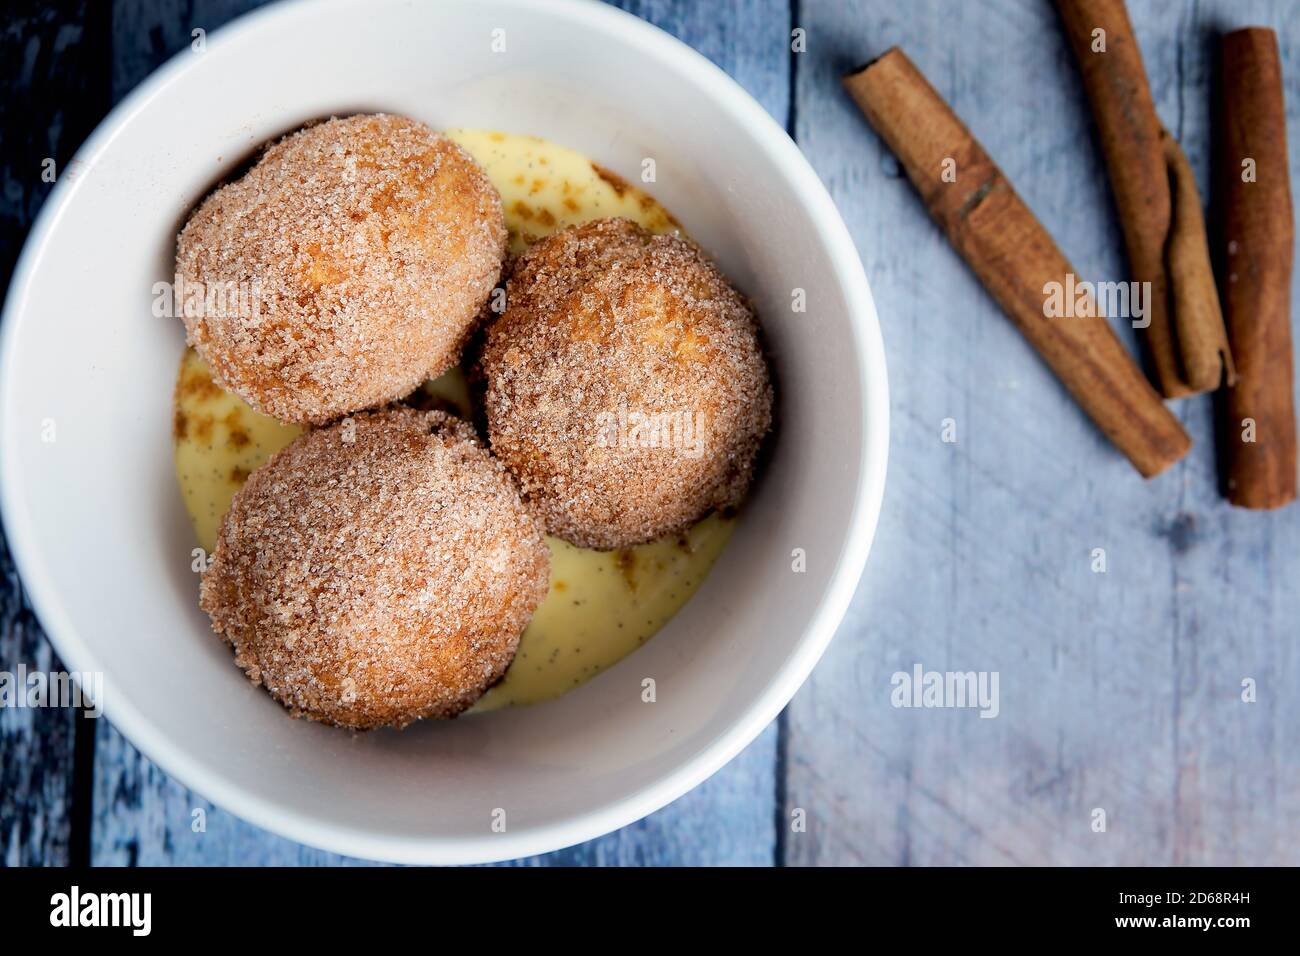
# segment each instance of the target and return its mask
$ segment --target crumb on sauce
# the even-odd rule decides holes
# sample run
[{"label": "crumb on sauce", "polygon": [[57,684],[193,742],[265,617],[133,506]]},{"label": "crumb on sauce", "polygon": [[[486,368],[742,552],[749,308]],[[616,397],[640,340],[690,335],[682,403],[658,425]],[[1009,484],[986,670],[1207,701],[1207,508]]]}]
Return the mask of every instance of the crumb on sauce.
[{"label": "crumb on sauce", "polygon": [[595,162],[591,162],[592,168],[599,178],[603,180],[611,186],[617,195],[621,198],[631,185],[619,175]]},{"label": "crumb on sauce", "polygon": [[614,561],[630,590],[636,590],[638,583],[636,575],[636,553],[630,549],[621,549],[615,553]]}]

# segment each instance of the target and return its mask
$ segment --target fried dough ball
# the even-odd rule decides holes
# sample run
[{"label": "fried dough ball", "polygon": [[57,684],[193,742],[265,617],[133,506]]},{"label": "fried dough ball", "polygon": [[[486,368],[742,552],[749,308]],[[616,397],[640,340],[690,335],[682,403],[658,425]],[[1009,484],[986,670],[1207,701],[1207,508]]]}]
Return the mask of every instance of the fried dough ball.
[{"label": "fried dough ball", "polygon": [[696,245],[676,236],[653,235],[626,219],[601,219],[562,231],[538,242],[518,259],[508,283],[505,314],[489,328],[481,362],[491,449],[517,479],[548,532],[583,547],[610,549],[630,546],[681,531],[713,509],[739,504],[750,482],[756,456],[771,419],[772,392],[752,310]]},{"label": "fried dough ball", "polygon": [[[421,123],[398,116],[375,114],[335,119],[299,131],[274,144],[244,176],[211,194],[188,221],[179,237],[176,261],[180,301],[189,341],[209,363],[218,382],[261,411],[285,422],[322,424],[344,414],[395,400],[454,364],[484,302],[498,280],[507,242],[500,197],[482,169],[456,144]],[[236,307],[212,292],[225,288],[240,294]],[[190,295],[195,287],[214,302],[200,307]]]},{"label": "fried dough ball", "polygon": [[446,414],[396,406],[304,433],[250,476],[224,519],[210,569],[203,576],[200,602],[217,632],[233,645],[236,663],[295,714],[354,729],[405,725],[419,718],[456,716],[503,675],[515,654],[521,633],[548,590],[549,554],[540,531],[505,472],[477,442],[469,425]]}]

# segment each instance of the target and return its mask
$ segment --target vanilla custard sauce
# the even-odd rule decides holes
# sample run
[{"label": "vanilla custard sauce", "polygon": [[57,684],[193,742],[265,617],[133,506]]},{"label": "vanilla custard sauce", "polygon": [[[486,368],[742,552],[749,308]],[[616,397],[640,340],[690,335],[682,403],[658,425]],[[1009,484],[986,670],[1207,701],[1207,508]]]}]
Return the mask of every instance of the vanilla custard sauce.
[{"label": "vanilla custard sauce", "polygon": [[[562,695],[625,657],[656,633],[694,593],[729,539],[735,519],[713,514],[678,536],[608,553],[582,549],[548,536],[551,554],[550,590],[522,636],[518,653],[502,681],[485,694],[469,713],[539,702]],[[460,128],[446,132],[480,163],[501,193],[512,254],[558,229],[598,218],[623,215],[655,233],[677,230],[677,222],[652,197],[573,151],[534,137]],[[215,383],[205,362],[190,348],[182,356],[174,397],[175,464],[178,482],[200,546],[208,555],[214,549],[220,522],[248,474],[303,431],[260,414]],[[453,369],[423,388],[465,417],[470,414],[470,394],[461,369]]]},{"label": "vanilla custard sauce", "polygon": [[512,135],[488,130],[452,129],[445,134],[463,147],[483,167],[501,195],[512,253],[521,252],[538,239],[566,227],[599,218],[624,216],[653,233],[668,233],[680,228],[675,219],[651,196],[577,152],[536,137]]}]

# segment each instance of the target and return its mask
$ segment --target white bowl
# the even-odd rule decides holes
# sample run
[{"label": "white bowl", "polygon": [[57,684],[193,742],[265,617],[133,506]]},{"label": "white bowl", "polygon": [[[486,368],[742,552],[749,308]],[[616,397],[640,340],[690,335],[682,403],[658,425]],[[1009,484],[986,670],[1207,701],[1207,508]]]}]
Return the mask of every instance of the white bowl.
[{"label": "white bowl", "polygon": [[[69,669],[103,672],[105,713],[140,750],[182,783],[262,828],[346,855],[412,863],[470,863],[546,852],[598,836],[654,811],[703,781],[750,742],[789,700],[827,647],[860,577],[875,528],[886,470],[888,415],[886,372],[877,317],[853,242],[821,183],[787,135],[734,81],[689,48],[636,18],[597,3],[484,0],[415,5],[402,0],[329,0],[267,7],[208,37],[206,53],[183,52],[147,80],[102,123],[79,153],[79,169],[59,182],[24,248],[5,306],[0,367],[3,517],[32,604]],[[361,110],[405,113],[438,127],[473,126],[537,134],[580,150],[632,179],[648,156],[658,163],[654,192],[758,305],[777,379],[779,429],[771,458],[733,538],[705,585],[663,632],[623,662],[565,697],[536,707],[359,736],[292,718],[241,673],[199,609],[190,555],[194,542],[173,477],[170,399],[183,337],[179,321],[151,317],[151,286],[170,277],[175,235],[186,212],[220,175],[259,144],[313,118]],[[657,702],[642,703],[642,678],[657,680]],[[806,290],[807,312],[791,311],[794,289]],[[791,571],[794,548],[806,552],[806,573]],[[496,29],[505,29],[506,53],[491,50]],[[506,810],[504,833],[492,828],[497,809]]]}]

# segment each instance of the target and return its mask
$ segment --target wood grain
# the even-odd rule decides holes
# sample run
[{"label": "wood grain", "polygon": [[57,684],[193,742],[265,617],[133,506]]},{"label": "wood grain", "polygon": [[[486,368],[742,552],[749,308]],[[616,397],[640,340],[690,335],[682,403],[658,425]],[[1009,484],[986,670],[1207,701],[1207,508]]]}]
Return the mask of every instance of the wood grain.
[{"label": "wood grain", "polygon": [[[42,177],[50,159],[55,177],[68,173],[74,152],[109,105],[103,79],[108,63],[104,24],[106,10],[91,0],[63,3],[57,9],[35,0],[18,0],[7,5],[5,30],[0,33],[0,87],[6,101],[0,131],[0,271],[6,288],[24,238],[53,184]],[[0,865],[62,864],[81,857],[89,834],[74,826],[75,740],[79,719],[83,734],[93,733],[93,723],[63,709],[21,709],[0,707]],[[45,638],[22,589],[5,541],[0,535],[0,670],[14,674],[19,664],[38,672],[63,671],[63,666]]]},{"label": "wood grain", "polygon": [[[853,4],[804,0],[800,17],[820,55],[799,62],[796,138],[834,193],[863,257],[884,328],[894,407],[890,476],[880,531],[853,609],[829,653],[791,705],[786,813],[803,808],[809,827],[787,837],[789,863],[949,864],[1300,863],[1300,758],[1282,728],[1300,726],[1300,657],[1294,646],[1300,530],[1294,509],[1266,520],[1232,511],[1216,494],[1211,401],[1204,397],[1176,407],[1196,443],[1189,457],[1152,483],[1138,482],[1070,407],[1065,395],[951,253],[878,141],[873,142],[847,98],[826,95],[840,74],[898,43],[934,81],[1088,279],[1118,279],[1126,266],[1099,153],[1078,146],[1093,141],[1081,87],[1050,6],[1029,0],[972,5],[917,0],[902,14],[886,0]],[[1209,34],[1217,21],[1200,6],[1131,3],[1159,114],[1183,143],[1204,195],[1208,184]],[[928,669],[1000,672],[1001,714],[986,721],[971,710],[896,709],[890,705],[891,675],[921,662]],[[1284,58],[1295,50],[1296,31],[1282,4],[1217,4],[1225,21],[1263,21],[1283,31]],[[1242,702],[1242,679],[1258,681],[1258,702]],[[945,418],[955,419],[957,443],[940,440]],[[1094,548],[1106,549],[1106,573],[1092,572]],[[1091,830],[1094,808],[1106,810],[1107,832]],[[1296,123],[1294,75],[1288,77],[1289,123]]]}]

